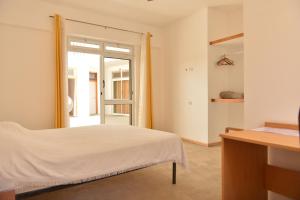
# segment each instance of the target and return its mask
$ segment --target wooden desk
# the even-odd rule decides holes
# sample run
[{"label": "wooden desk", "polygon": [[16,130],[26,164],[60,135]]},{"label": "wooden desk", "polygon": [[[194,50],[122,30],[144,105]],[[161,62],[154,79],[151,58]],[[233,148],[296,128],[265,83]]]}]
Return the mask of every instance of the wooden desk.
[{"label": "wooden desk", "polygon": [[300,199],[300,171],[294,171],[274,166],[268,164],[268,149],[269,147],[291,151],[298,152],[300,157],[299,137],[288,136],[270,133],[250,131],[231,131],[227,134],[222,134],[222,200],[268,200],[268,190],[275,192],[294,199]]}]

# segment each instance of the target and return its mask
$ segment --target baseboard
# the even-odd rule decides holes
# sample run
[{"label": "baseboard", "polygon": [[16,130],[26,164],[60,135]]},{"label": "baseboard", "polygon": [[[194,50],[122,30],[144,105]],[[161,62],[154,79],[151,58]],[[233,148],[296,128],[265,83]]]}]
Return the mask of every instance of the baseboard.
[{"label": "baseboard", "polygon": [[213,142],[208,144],[208,147],[220,146],[222,142],[220,141],[218,142]]},{"label": "baseboard", "polygon": [[194,140],[182,137],[181,137],[184,142],[188,142],[189,143],[198,145],[206,147],[211,147],[218,146],[221,144],[221,140],[220,142],[207,143],[205,143],[198,141]]}]

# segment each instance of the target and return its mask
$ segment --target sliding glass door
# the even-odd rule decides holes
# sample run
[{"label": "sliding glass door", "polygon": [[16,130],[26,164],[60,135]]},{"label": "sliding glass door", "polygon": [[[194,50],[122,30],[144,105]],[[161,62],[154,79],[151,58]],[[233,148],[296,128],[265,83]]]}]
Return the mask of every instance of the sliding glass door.
[{"label": "sliding glass door", "polygon": [[110,58],[106,57],[104,60],[104,64],[105,98],[104,105],[105,103],[105,124],[119,124],[125,125],[132,124],[132,103],[133,105],[132,96],[132,78],[131,65],[131,61],[126,59]]},{"label": "sliding glass door", "polygon": [[70,38],[68,42],[68,99],[69,105],[68,109],[70,118],[70,126],[74,127],[94,125],[104,124],[123,125],[132,125],[134,116],[133,115],[134,104],[133,99],[133,83],[132,48],[124,45],[119,45],[115,44],[77,38]]}]

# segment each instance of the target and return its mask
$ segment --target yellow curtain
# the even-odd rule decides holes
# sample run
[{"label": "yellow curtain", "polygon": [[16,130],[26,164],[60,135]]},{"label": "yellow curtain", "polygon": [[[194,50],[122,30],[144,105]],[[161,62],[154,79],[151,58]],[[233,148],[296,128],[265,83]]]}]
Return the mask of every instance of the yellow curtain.
[{"label": "yellow curtain", "polygon": [[54,19],[55,21],[55,54],[56,62],[55,91],[55,128],[63,128],[65,123],[64,122],[64,117],[63,90],[63,80],[62,82],[63,76],[63,68],[62,47],[62,29],[61,18],[59,15],[55,15]]},{"label": "yellow curtain", "polygon": [[151,52],[151,39],[152,35],[149,33],[147,33],[146,38],[146,124],[145,124],[147,129],[148,128],[152,129],[152,89],[152,71]]}]

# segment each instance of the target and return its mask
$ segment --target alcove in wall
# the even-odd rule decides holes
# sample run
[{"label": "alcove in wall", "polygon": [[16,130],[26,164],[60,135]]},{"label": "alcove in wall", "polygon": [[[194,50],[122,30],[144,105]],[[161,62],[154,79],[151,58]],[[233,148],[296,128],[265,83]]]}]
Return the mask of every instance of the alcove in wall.
[{"label": "alcove in wall", "polygon": [[[208,137],[209,143],[212,143],[220,141],[219,134],[223,132],[226,127],[244,128],[244,98],[230,99],[222,99],[219,94],[223,91],[233,91],[241,94],[244,93],[243,43],[243,14],[242,5],[231,5],[227,6],[210,7],[208,10],[208,37],[209,41],[208,54],[208,95],[209,99],[208,112],[208,130],[209,134]],[[217,64],[224,56],[234,62],[233,66],[223,61],[221,65]]]}]

